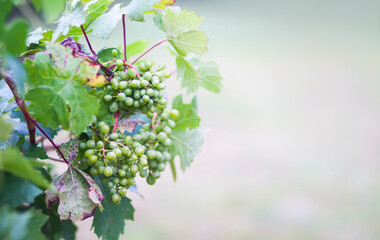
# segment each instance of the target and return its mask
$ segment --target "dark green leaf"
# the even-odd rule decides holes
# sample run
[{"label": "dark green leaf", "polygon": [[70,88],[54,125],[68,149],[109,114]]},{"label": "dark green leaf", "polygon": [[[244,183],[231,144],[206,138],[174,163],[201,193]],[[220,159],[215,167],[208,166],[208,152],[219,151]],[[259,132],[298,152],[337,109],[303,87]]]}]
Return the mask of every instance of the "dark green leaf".
[{"label": "dark green leaf", "polygon": [[11,174],[5,173],[0,173],[0,206],[7,205],[11,207],[16,207],[24,203],[32,203],[35,197],[42,193],[42,190],[37,187],[29,182],[19,177],[17,177]]},{"label": "dark green leaf", "polygon": [[10,53],[11,54],[16,55],[24,51],[26,47],[25,43],[28,32],[28,22],[22,19],[15,19],[11,24],[7,26],[4,33],[2,33],[1,39],[4,45],[1,47]]},{"label": "dark green leaf", "polygon": [[46,188],[50,186],[48,182],[44,179],[38,171],[32,167],[37,163],[35,160],[26,158],[21,155],[20,152],[14,149],[7,149],[0,152],[0,169],[12,173],[16,175],[32,182],[41,187]]},{"label": "dark green leaf", "polygon": [[45,235],[41,232],[41,228],[45,223],[48,219],[47,215],[42,214],[41,210],[31,209],[27,212],[32,215],[30,220],[26,228],[26,233],[22,239],[25,240],[41,240],[45,239]]},{"label": "dark green leaf", "polygon": [[116,48],[102,48],[97,54],[97,56],[100,62],[104,63],[110,61],[114,60],[114,56],[112,55],[112,51],[115,50],[118,52],[116,58],[121,58],[121,54],[119,50]]},{"label": "dark green leaf", "polygon": [[28,107],[31,114],[40,122],[46,126],[57,128],[61,125],[65,129],[69,130],[77,135],[86,130],[86,128],[98,111],[97,99],[86,91],[83,85],[89,79],[95,77],[99,69],[99,66],[90,66],[88,62],[84,62],[79,58],[74,58],[71,54],[71,50],[60,45],[49,45],[47,48],[54,60],[54,64],[52,63],[48,54],[42,53],[36,53],[34,61],[26,59],[26,65],[29,75],[28,83],[32,88],[25,97],[31,103]]},{"label": "dark green leaf", "polygon": [[10,209],[8,206],[3,206],[0,210],[0,239],[5,240],[22,240],[25,235],[27,230],[27,226],[30,221],[32,217],[32,213],[28,211],[27,212],[19,213]]},{"label": "dark green leaf", "polygon": [[118,205],[113,204],[111,200],[111,195],[103,189],[102,189],[105,194],[105,200],[103,201],[103,205],[104,209],[102,213],[97,209],[94,216],[92,227],[98,237],[107,240],[115,240],[119,239],[120,234],[124,233],[125,220],[133,220],[134,209],[129,198],[123,197]]}]

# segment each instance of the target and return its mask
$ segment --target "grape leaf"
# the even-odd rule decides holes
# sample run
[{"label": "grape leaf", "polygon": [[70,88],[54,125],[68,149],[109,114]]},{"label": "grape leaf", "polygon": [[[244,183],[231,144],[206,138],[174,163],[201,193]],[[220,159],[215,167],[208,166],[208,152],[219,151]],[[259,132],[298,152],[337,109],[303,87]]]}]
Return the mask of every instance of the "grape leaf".
[{"label": "grape leaf", "polygon": [[173,37],[169,38],[169,41],[178,53],[182,56],[186,56],[189,52],[201,54],[207,52],[207,46],[208,40],[206,36],[203,32],[194,30],[191,31],[182,33],[175,37]]},{"label": "grape leaf", "polygon": [[33,3],[38,11],[42,10],[42,14],[46,22],[51,22],[57,19],[65,8],[65,0],[53,0],[55,1],[47,0],[32,0],[31,2]]},{"label": "grape leaf", "polygon": [[0,119],[0,142],[7,140],[12,130],[12,125],[6,122],[1,118]]},{"label": "grape leaf", "polygon": [[214,93],[219,93],[222,89],[222,84],[221,82],[222,78],[219,72],[218,67],[216,63],[211,61],[206,62],[202,62],[199,58],[193,57],[189,61],[194,68],[198,75],[199,76],[200,84],[205,89]]},{"label": "grape leaf", "polygon": [[71,139],[67,142],[62,144],[60,149],[65,158],[66,159],[70,162],[75,162],[76,159],[80,159],[82,154],[77,154],[80,153],[79,148],[79,143],[80,141],[76,139]]},{"label": "grape leaf", "polygon": [[193,98],[191,103],[187,104],[184,103],[182,95],[179,95],[173,99],[173,103],[172,105],[174,109],[176,109],[180,112],[180,116],[176,119],[176,126],[172,129],[175,130],[180,131],[184,131],[188,129],[193,129],[199,127],[200,123],[200,118],[197,114],[195,106],[195,97]]},{"label": "grape leaf", "polygon": [[42,190],[37,187],[29,182],[19,177],[17,177],[11,174],[6,173],[4,174],[0,174],[0,180],[1,178],[0,187],[0,207],[6,204],[11,207],[16,207],[23,203],[29,203],[33,202],[34,198],[41,194]]},{"label": "grape leaf", "polygon": [[34,159],[28,159],[22,156],[18,150],[14,149],[7,149],[0,152],[0,170],[4,170],[11,173],[30,181],[39,186],[43,188],[47,188],[51,185],[44,179],[38,171],[33,168],[33,165],[37,163]]},{"label": "grape leaf", "polygon": [[88,78],[96,77],[96,73],[99,68],[92,66],[87,62],[82,62],[82,58],[74,58],[70,52],[70,48],[66,48],[58,44],[53,45],[48,45],[47,48],[54,60],[54,64],[52,63],[48,54],[42,53],[37,53],[34,60],[26,59],[25,63],[29,76],[28,84],[33,88],[26,94],[26,100],[31,102],[28,108],[32,116],[36,117],[38,121],[45,125],[54,128],[58,128],[61,124],[64,129],[71,130],[74,134],[78,135],[85,130],[95,114],[98,112],[98,107],[97,100],[94,96],[90,95],[82,85],[87,82]]},{"label": "grape leaf", "polygon": [[2,45],[2,50],[14,55],[18,54],[24,51],[26,47],[25,43],[28,31],[28,22],[22,19],[15,19],[10,25],[6,26],[4,30],[0,29],[0,42]]},{"label": "grape leaf", "polygon": [[52,42],[55,42],[61,34],[66,35],[67,35],[71,27],[76,26],[74,27],[78,27],[85,22],[85,16],[81,6],[80,5],[82,4],[77,4],[77,7],[76,7],[71,11],[68,7],[57,22],[57,27],[52,36]]},{"label": "grape leaf", "polygon": [[196,92],[200,84],[199,81],[199,77],[193,66],[184,58],[180,56],[176,56],[177,75],[177,79],[181,79],[181,88],[186,88],[188,93],[195,92]]},{"label": "grape leaf", "polygon": [[121,13],[122,13],[128,16],[131,21],[144,21],[144,13],[153,10],[153,7],[155,4],[160,2],[160,0],[132,0],[129,5],[121,9]]},{"label": "grape leaf", "polygon": [[149,43],[149,41],[139,40],[127,45],[127,58],[129,59],[131,57],[141,53],[145,50]]},{"label": "grape leaf", "polygon": [[83,220],[94,215],[94,211],[97,206],[101,208],[101,203],[104,197],[98,185],[84,172],[72,166],[67,169],[67,171],[61,175],[54,178],[51,184],[57,189],[57,193],[50,190],[46,190],[46,202],[49,207],[59,199],[58,213],[60,216],[61,220],[65,220],[70,219],[75,222],[76,221]]},{"label": "grape leaf", "polygon": [[97,54],[98,60],[103,63],[114,60],[114,56],[112,55],[112,51],[115,50],[117,51],[117,55],[116,58],[121,58],[121,54],[119,50],[116,48],[102,48]]},{"label": "grape leaf", "polygon": [[22,240],[23,238],[26,234],[27,226],[30,221],[32,217],[32,213],[30,211],[22,212],[24,213],[19,213],[11,209],[7,206],[3,206],[0,210],[0,239],[9,240]]},{"label": "grape leaf", "polygon": [[5,26],[6,19],[12,8],[12,4],[11,1],[0,1],[0,32],[4,31],[3,30],[4,24]]},{"label": "grape leaf", "polygon": [[191,52],[201,54],[205,53],[207,50],[207,46],[208,40],[206,36],[203,32],[197,30],[202,22],[203,18],[198,16],[193,12],[189,12],[186,10],[182,11],[178,8],[167,8],[161,12],[156,14],[154,19],[158,27],[162,30],[167,33],[168,40],[175,49],[180,56],[185,56]]},{"label": "grape leaf", "polygon": [[175,0],[161,0],[160,2],[152,6],[155,8],[159,9],[163,9],[168,6],[173,5],[175,2]]},{"label": "grape leaf", "polygon": [[42,28],[40,27],[31,32],[29,32],[27,37],[26,44],[28,46],[33,43],[35,44],[39,44],[39,42],[42,38],[43,40],[43,33],[47,31],[46,30],[42,30]]},{"label": "grape leaf", "polygon": [[94,228],[94,231],[99,238],[101,237],[108,240],[115,240],[119,239],[119,235],[124,233],[125,220],[133,220],[134,209],[129,198],[123,197],[118,205],[113,204],[111,198],[113,197],[103,189],[103,192],[105,192],[105,199],[103,202],[104,210],[102,213],[98,210],[95,211],[94,220],[93,218],[92,228]]},{"label": "grape leaf", "polygon": [[110,36],[112,32],[116,27],[118,23],[121,19],[122,14],[121,13],[120,4],[115,4],[109,11],[97,18],[89,25],[88,29],[91,30],[93,35],[101,38],[106,39]]},{"label": "grape leaf", "polygon": [[32,214],[31,218],[26,227],[26,233],[22,239],[25,240],[45,239],[45,235],[41,232],[41,228],[45,223],[48,219],[47,215],[42,214],[41,210],[31,209],[27,211]]},{"label": "grape leaf", "polygon": [[13,96],[12,91],[8,88],[4,88],[0,89],[0,117],[4,111],[5,110],[7,109],[9,103],[7,102],[13,98]]},{"label": "grape leaf", "polygon": [[180,158],[181,168],[183,171],[190,166],[191,162],[193,162],[194,158],[200,153],[202,144],[203,144],[203,140],[204,130],[200,128],[196,128],[188,131],[176,131],[174,130],[171,136],[173,142],[170,148],[170,152],[173,158],[178,155]]},{"label": "grape leaf", "polygon": [[35,145],[32,145],[28,142],[26,142],[22,148],[24,156],[30,158],[34,158],[47,159],[48,157],[45,151],[42,147],[39,147]]}]

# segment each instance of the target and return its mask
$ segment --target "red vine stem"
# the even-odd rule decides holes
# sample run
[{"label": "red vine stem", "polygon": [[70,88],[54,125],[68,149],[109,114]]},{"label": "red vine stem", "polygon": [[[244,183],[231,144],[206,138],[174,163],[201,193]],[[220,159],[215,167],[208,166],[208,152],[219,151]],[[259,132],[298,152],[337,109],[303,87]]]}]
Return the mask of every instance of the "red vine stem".
[{"label": "red vine stem", "polygon": [[93,50],[89,40],[86,33],[84,27],[83,29],[83,25],[81,25],[81,28],[86,40],[90,50],[94,57],[95,55],[96,57],[96,54],[94,50]]},{"label": "red vine stem", "polygon": [[[123,31],[123,38],[124,54],[124,60],[126,63],[127,59],[126,43],[126,33],[125,18],[125,14],[122,14]],[[124,71],[126,71],[127,67],[125,67]]]},{"label": "red vine stem", "polygon": [[130,64],[133,64],[143,57],[143,56],[149,52],[153,49],[166,41],[168,41],[168,39],[165,39],[160,42],[154,45],[143,53],[136,59]]},{"label": "red vine stem", "polygon": [[67,165],[71,165],[70,164],[66,159],[58,147],[39,125],[37,124],[36,120],[31,117],[28,112],[26,108],[23,104],[25,104],[25,103],[21,97],[20,97],[13,81],[10,75],[6,74],[5,78],[4,78],[7,84],[11,90],[15,98],[16,103],[19,107],[26,119],[29,119],[40,131],[49,141],[54,147],[57,151],[60,156],[65,162]]},{"label": "red vine stem", "polygon": [[115,114],[115,121],[113,131],[113,133],[115,133],[117,129],[119,118],[119,109]]}]

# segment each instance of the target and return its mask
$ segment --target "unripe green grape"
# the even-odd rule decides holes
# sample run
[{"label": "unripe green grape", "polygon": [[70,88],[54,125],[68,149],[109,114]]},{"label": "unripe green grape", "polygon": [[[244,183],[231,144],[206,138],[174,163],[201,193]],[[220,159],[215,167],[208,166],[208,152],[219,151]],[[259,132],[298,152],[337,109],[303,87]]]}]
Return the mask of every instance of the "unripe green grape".
[{"label": "unripe green grape", "polygon": [[115,58],[118,54],[118,50],[117,49],[113,49],[112,52],[112,54]]},{"label": "unripe green grape", "polygon": [[127,154],[131,151],[130,150],[127,146],[125,146],[121,149],[122,153],[122,154],[127,155],[129,155]]},{"label": "unripe green grape", "polygon": [[148,60],[145,61],[145,66],[147,70],[151,69],[151,68],[153,64],[152,65],[152,61]]},{"label": "unripe green grape", "polygon": [[89,160],[91,163],[95,163],[98,159],[99,158],[95,155],[91,155],[89,158]]},{"label": "unripe green grape", "polygon": [[128,179],[126,178],[122,178],[120,181],[120,185],[125,186],[127,186],[128,182]]},{"label": "unripe green grape", "polygon": [[166,147],[170,147],[172,144],[172,140],[169,138],[167,138],[163,143],[164,146]]},{"label": "unripe green grape", "polygon": [[128,88],[124,91],[124,93],[126,96],[130,96],[132,94],[132,90]]},{"label": "unripe green grape", "polygon": [[105,101],[103,102],[108,102],[112,100],[112,96],[110,95],[105,95],[103,99]]},{"label": "unripe green grape", "polygon": [[149,132],[148,139],[148,140],[152,141],[156,140],[156,133],[155,135],[152,131],[150,134]]},{"label": "unripe green grape", "polygon": [[172,109],[171,112],[170,116],[174,119],[176,119],[180,116],[180,112],[176,109]]},{"label": "unripe green grape", "polygon": [[99,129],[100,128],[105,125],[107,124],[103,121],[100,121],[98,124]]},{"label": "unripe green grape", "polygon": [[122,169],[120,169],[118,170],[118,174],[120,177],[124,177],[126,175],[126,171]]},{"label": "unripe green grape", "polygon": [[157,87],[159,90],[164,90],[166,88],[166,84],[162,83],[159,83]]},{"label": "unripe green grape", "polygon": [[103,125],[101,128],[101,133],[106,134],[110,131],[110,127],[107,125]]},{"label": "unripe green grape", "polygon": [[157,166],[157,170],[161,172],[165,170],[165,168],[166,164],[163,162],[159,163]]},{"label": "unripe green grape", "polygon": [[163,151],[164,160],[166,161],[170,161],[171,159],[171,154],[170,153],[165,151],[164,153]]},{"label": "unripe green grape", "polygon": [[164,142],[167,138],[167,134],[164,132],[160,132],[157,136],[157,140],[161,142]]},{"label": "unripe green grape", "polygon": [[112,89],[116,91],[117,90],[119,89],[119,84],[117,83],[111,83]]},{"label": "unripe green grape", "polygon": [[153,118],[153,113],[152,112],[148,112],[147,115],[148,118]]},{"label": "unripe green grape", "polygon": [[164,127],[163,131],[164,129],[164,131],[167,135],[171,135],[172,131],[173,130],[169,127],[168,126]]},{"label": "unripe green grape", "polygon": [[142,100],[145,102],[149,102],[150,99],[148,95],[143,95]]},{"label": "unripe green grape", "polygon": [[172,120],[170,118],[167,122],[167,124],[170,128],[174,128],[176,125],[176,123]]},{"label": "unripe green grape", "polygon": [[[120,183],[120,179],[116,177],[114,177],[113,180],[112,180],[115,185],[119,184]],[[115,171],[114,170],[114,172],[115,172]]]},{"label": "unripe green grape", "polygon": [[134,101],[131,97],[127,97],[124,102],[125,105],[128,106],[132,106],[134,102]]},{"label": "unripe green grape", "polygon": [[[158,103],[161,105],[167,105],[167,100],[165,98],[161,98],[163,99],[160,99]],[[166,116],[164,120],[166,120],[168,118],[167,114],[165,114]]]},{"label": "unripe green grape", "polygon": [[96,145],[98,148],[102,148],[104,145],[103,141],[98,141],[96,144]]},{"label": "unripe green grape", "polygon": [[134,88],[140,88],[141,84],[139,80],[132,80],[131,82],[131,86]]},{"label": "unripe green grape", "polygon": [[118,78],[115,77],[110,80],[110,84],[118,84],[119,83]]},{"label": "unripe green grape", "polygon": [[130,157],[133,162],[137,161],[138,159],[137,155],[136,154],[132,154],[131,157]]},{"label": "unripe green grape", "polygon": [[122,90],[126,89],[128,85],[128,82],[126,81],[122,81],[118,84],[118,88]]},{"label": "unripe green grape", "polygon": [[149,72],[145,72],[147,73],[144,73],[143,77],[144,79],[149,81],[150,80],[152,79],[152,74]]},{"label": "unripe green grape", "polygon": [[112,140],[109,144],[109,148],[112,149],[114,149],[118,147],[118,146],[117,142],[113,141]]},{"label": "unripe green grape", "polygon": [[154,185],[156,181],[155,177],[153,175],[149,174],[146,179],[147,183],[150,185]]},{"label": "unripe green grape", "polygon": [[150,88],[148,90],[147,88],[146,94],[150,97],[154,96],[154,90]]},{"label": "unripe green grape", "polygon": [[117,59],[115,63],[118,67],[120,67],[124,65],[124,61],[121,59]]},{"label": "unripe green grape", "polygon": [[[113,188],[114,186],[113,182],[111,180],[107,179],[107,187],[109,188]],[[112,168],[111,169],[112,171]]]},{"label": "unripe green grape", "polygon": [[159,171],[153,171],[152,174],[155,178],[156,179],[160,178],[161,174]]},{"label": "unripe green grape", "polygon": [[85,153],[85,156],[88,158],[92,155],[94,154],[94,150],[92,149],[87,149]]},{"label": "unripe green grape", "polygon": [[130,79],[134,79],[136,77],[136,73],[135,70],[134,70],[130,68],[127,69],[127,74]]},{"label": "unripe green grape", "polygon": [[147,80],[141,80],[141,87],[146,87],[150,84],[149,83]]},{"label": "unripe green grape", "polygon": [[160,151],[156,151],[156,161],[159,162],[163,162],[164,161],[164,157],[162,153]]},{"label": "unripe green grape", "polygon": [[117,140],[119,136],[118,133],[112,133],[111,132],[110,137],[112,140]]},{"label": "unripe green grape", "polygon": [[104,176],[109,177],[111,177],[113,175],[113,171],[112,167],[108,166],[106,166],[104,170]]},{"label": "unripe green grape", "polygon": [[97,176],[99,174],[96,168],[95,167],[91,167],[90,170],[90,174],[93,176]]},{"label": "unripe green grape", "polygon": [[163,73],[163,77],[166,78],[170,78],[171,74],[171,73],[166,71],[166,72]]},{"label": "unripe green grape", "polygon": [[120,72],[119,75],[122,80],[126,80],[127,78],[127,73],[123,71],[124,72]]},{"label": "unripe green grape", "polygon": [[130,136],[126,136],[124,140],[124,144],[128,145],[132,143],[132,137]]},{"label": "unripe green grape", "polygon": [[142,168],[148,165],[148,160],[144,159],[146,158],[141,158],[143,159],[140,159],[139,164],[141,168]]},{"label": "unripe green grape", "polygon": [[112,197],[112,201],[115,205],[119,204],[121,200],[121,196],[118,194],[113,194]]},{"label": "unripe green grape", "polygon": [[135,180],[132,178],[130,179],[128,179],[128,184],[129,186],[133,186],[135,184]]},{"label": "unripe green grape", "polygon": [[121,102],[125,100],[126,99],[126,95],[123,93],[119,93],[117,96],[117,100]]},{"label": "unripe green grape", "polygon": [[140,107],[140,102],[136,100],[135,100],[133,104],[134,107],[136,108]]},{"label": "unripe green grape", "polygon": [[121,187],[118,191],[121,197],[125,197],[127,193],[127,188],[123,187]]},{"label": "unripe green grape", "polygon": [[149,160],[150,159],[152,160],[156,158],[156,152],[153,150],[148,150],[146,154]]},{"label": "unripe green grape", "polygon": [[79,149],[83,151],[87,149],[87,144],[85,142],[81,142],[79,145]]},{"label": "unripe green grape", "polygon": [[122,156],[122,150],[121,152],[120,148],[117,148],[113,149],[113,152],[116,154],[117,158],[121,158]]},{"label": "unripe green grape", "polygon": [[116,194],[117,193],[117,189],[112,187],[110,190],[111,195],[112,194]]},{"label": "unripe green grape", "polygon": [[147,170],[145,169],[141,169],[139,173],[140,177],[145,178],[148,174]]},{"label": "unripe green grape", "polygon": [[131,174],[133,174],[133,175],[137,173],[139,170],[138,166],[134,165],[132,165],[130,169]]},{"label": "unripe green grape", "polygon": [[112,152],[108,152],[106,156],[107,160],[113,161],[112,160],[116,159],[117,155],[116,157],[116,153]]},{"label": "unripe green grape", "polygon": [[141,62],[138,66],[141,71],[145,71],[146,69],[145,63],[143,62]]},{"label": "unripe green grape", "polygon": [[155,75],[160,79],[164,78],[163,77],[163,72],[159,71],[157,71]]},{"label": "unripe green grape", "polygon": [[155,79],[153,80],[152,81],[152,85],[157,88],[159,86],[160,82],[159,80]]},{"label": "unripe green grape", "polygon": [[112,113],[114,113],[118,111],[118,103],[116,102],[112,102],[109,107],[109,111]]},{"label": "unripe green grape", "polygon": [[135,100],[140,99],[141,95],[140,97],[140,92],[139,91],[135,91],[133,95]]},{"label": "unripe green grape", "polygon": [[86,142],[87,148],[95,148],[96,145],[94,140],[89,140]]},{"label": "unripe green grape", "polygon": [[150,168],[156,168],[158,163],[157,161],[153,160],[149,160],[148,163]]},{"label": "unripe green grape", "polygon": [[150,130],[150,124],[149,123],[145,123],[142,127],[143,130],[146,131]]},{"label": "unripe green grape", "polygon": [[135,149],[135,152],[137,156],[140,156],[144,154],[144,148],[140,147],[139,147]]},{"label": "unripe green grape", "polygon": [[103,174],[104,172],[105,167],[101,165],[101,167],[100,165],[97,169],[99,174]]}]

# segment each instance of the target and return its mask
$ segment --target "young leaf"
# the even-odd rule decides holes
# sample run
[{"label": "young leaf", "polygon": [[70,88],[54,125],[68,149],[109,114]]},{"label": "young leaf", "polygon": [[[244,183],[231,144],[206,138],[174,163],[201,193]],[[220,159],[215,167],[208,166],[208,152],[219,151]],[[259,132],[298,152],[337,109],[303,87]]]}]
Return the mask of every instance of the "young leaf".
[{"label": "young leaf", "polygon": [[65,10],[61,17],[57,22],[58,25],[52,36],[52,42],[55,42],[61,34],[66,35],[67,35],[71,27],[76,26],[74,27],[78,27],[85,22],[85,16],[83,12],[82,8],[79,3],[76,8],[72,11],[68,9]]},{"label": "young leaf", "polygon": [[180,158],[181,168],[183,171],[190,166],[191,162],[193,162],[194,158],[200,153],[203,142],[203,136],[204,132],[201,128],[198,128],[187,131],[173,131],[171,138],[172,138],[173,142],[172,146],[170,148],[170,152],[173,158],[178,155]]},{"label": "young leaf", "polygon": [[2,181],[0,184],[0,207],[6,204],[11,207],[16,207],[24,203],[32,203],[35,197],[36,197],[42,193],[42,190],[37,187],[29,182],[19,177],[17,177],[11,174],[6,173],[4,174],[0,174],[0,178]]},{"label": "young leaf", "polygon": [[182,56],[186,56],[189,52],[200,54],[207,52],[207,44],[208,40],[206,36],[203,32],[194,30],[186,32],[185,32],[178,35],[179,36],[169,38],[169,41],[178,53]]},{"label": "young leaf", "polygon": [[195,107],[195,96],[190,104],[184,104],[182,95],[179,95],[173,99],[173,103],[172,105],[174,109],[176,109],[180,112],[180,116],[176,120],[176,125],[174,129],[172,130],[183,131],[184,131],[188,129],[193,129],[199,127],[200,122],[200,118],[197,114]]},{"label": "young leaf", "polygon": [[187,60],[180,56],[176,56],[177,75],[177,79],[181,79],[181,86],[182,88],[186,88],[188,93],[195,92],[197,91],[200,84],[199,82],[199,78],[194,68]]},{"label": "young leaf", "polygon": [[26,41],[26,45],[28,46],[33,43],[35,44],[39,44],[39,42],[42,38],[43,40],[43,33],[47,31],[46,30],[42,30],[41,26],[33,31],[28,33],[28,36]]},{"label": "young leaf", "polygon": [[23,157],[18,150],[12,149],[7,149],[0,152],[0,170],[4,170],[11,173],[30,181],[41,187],[46,188],[50,186],[48,182],[44,179],[38,171],[33,168],[33,164],[38,163],[32,159],[28,159]]},{"label": "young leaf", "polygon": [[54,59],[54,63],[52,63],[48,54],[42,53],[37,53],[34,60],[26,59],[25,63],[29,74],[29,86],[33,88],[26,94],[26,100],[31,102],[28,108],[32,116],[36,117],[38,121],[45,125],[54,128],[58,128],[61,124],[64,129],[68,129],[77,135],[86,130],[93,117],[98,111],[97,99],[88,93],[82,85],[87,82],[87,79],[96,76],[99,67],[92,66],[87,62],[82,62],[82,58],[75,58],[70,54],[70,49],[57,44],[46,47]]},{"label": "young leaf", "polygon": [[222,89],[222,84],[221,82],[222,78],[219,72],[218,67],[216,63],[211,61],[207,62],[202,62],[199,58],[193,57],[189,61],[194,68],[197,73],[199,77],[200,82],[200,86],[211,92],[215,93],[219,93]]},{"label": "young leaf", "polygon": [[200,26],[201,23],[203,19],[203,17],[198,16],[193,12],[189,12],[186,10],[180,11],[180,9],[178,8],[167,8],[164,12],[162,19],[163,25],[167,34],[172,37],[180,35],[182,33],[187,32],[193,30],[197,30]]},{"label": "young leaf", "polygon": [[84,172],[76,168],[71,166],[66,172],[61,175],[54,178],[51,184],[57,189],[57,193],[47,190],[46,193],[46,202],[49,207],[57,201],[59,200],[58,213],[60,216],[61,220],[65,220],[70,219],[75,222],[83,220],[94,215],[94,211],[97,206],[101,207],[101,203],[104,197],[98,185]]},{"label": "young leaf", "polygon": [[157,3],[161,1],[159,0],[132,0],[129,5],[121,9],[121,14],[122,13],[128,16],[131,21],[144,21],[144,12],[147,12],[153,10],[153,6]]},{"label": "young leaf", "polygon": [[133,215],[135,210],[131,204],[131,199],[123,197],[118,205],[113,204],[111,200],[112,196],[107,192],[103,188],[103,192],[105,192],[105,199],[103,202],[104,210],[102,213],[97,209],[95,213],[92,225],[96,234],[99,238],[101,237],[108,240],[114,240],[119,239],[120,234],[124,233],[125,220],[133,220]]},{"label": "young leaf", "polygon": [[106,39],[110,36],[112,32],[116,27],[118,23],[121,19],[122,14],[121,13],[120,4],[115,4],[108,12],[95,19],[89,26],[88,29],[91,30],[93,35],[101,38]]},{"label": "young leaf", "polygon": [[1,118],[0,119],[0,142],[7,140],[9,136],[12,131],[12,124],[10,124],[6,122]]}]

